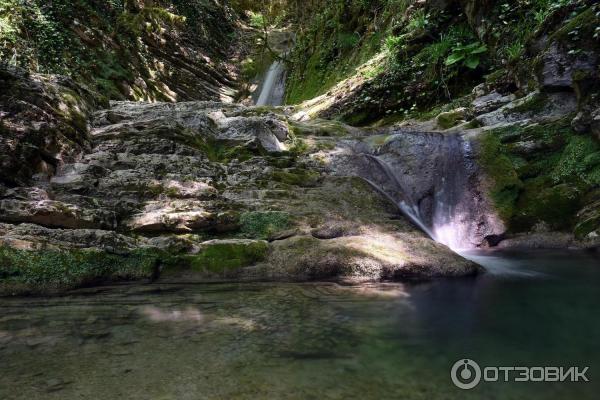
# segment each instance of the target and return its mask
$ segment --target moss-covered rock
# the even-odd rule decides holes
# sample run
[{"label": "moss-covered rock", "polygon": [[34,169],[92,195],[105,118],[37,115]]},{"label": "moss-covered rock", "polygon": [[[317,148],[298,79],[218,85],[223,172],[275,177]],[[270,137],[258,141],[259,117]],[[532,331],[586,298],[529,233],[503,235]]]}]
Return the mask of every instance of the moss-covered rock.
[{"label": "moss-covered rock", "polygon": [[459,124],[464,122],[467,117],[467,111],[464,107],[450,111],[441,113],[436,117],[436,122],[438,127],[442,129],[448,129],[453,127]]},{"label": "moss-covered rock", "polygon": [[[600,173],[600,145],[593,137],[578,135],[571,128],[569,116],[557,121],[518,127],[514,126],[492,130],[484,134],[481,139],[480,163],[492,182],[491,194],[499,213],[506,220],[512,232],[521,232],[530,230],[541,223],[554,230],[571,231],[577,226],[578,236],[590,233],[594,218],[587,212],[580,213],[581,208],[593,202],[589,194],[598,186]],[[576,217],[579,212],[583,218]]]},{"label": "moss-covered rock", "polygon": [[184,256],[182,260],[188,264],[192,271],[223,276],[233,274],[242,268],[264,260],[268,252],[268,243],[264,241],[237,239],[229,239],[227,240],[214,240],[202,243],[199,253],[195,255]]},{"label": "moss-covered rock", "polygon": [[316,185],[318,181],[320,176],[318,172],[300,168],[295,168],[282,171],[277,171],[273,172],[272,176],[272,180],[289,185],[307,187],[311,187]]},{"label": "moss-covered rock", "polygon": [[128,280],[151,279],[157,275],[162,260],[166,259],[166,255],[158,250],[148,249],[135,250],[123,255],[114,254],[92,250],[21,250],[4,247],[0,247],[0,294],[50,293],[84,286],[116,281]]},{"label": "moss-covered rock", "polygon": [[267,239],[280,232],[289,229],[292,224],[290,215],[286,212],[274,211],[256,211],[252,212],[247,212],[242,214],[240,220],[241,232],[244,236],[256,239]]},{"label": "moss-covered rock", "polygon": [[504,150],[500,141],[493,133],[486,133],[481,140],[481,149],[480,164],[492,182],[491,196],[495,203],[498,210],[499,214],[505,221],[509,221],[515,213],[515,203],[518,197],[522,184],[515,170],[511,160]]}]

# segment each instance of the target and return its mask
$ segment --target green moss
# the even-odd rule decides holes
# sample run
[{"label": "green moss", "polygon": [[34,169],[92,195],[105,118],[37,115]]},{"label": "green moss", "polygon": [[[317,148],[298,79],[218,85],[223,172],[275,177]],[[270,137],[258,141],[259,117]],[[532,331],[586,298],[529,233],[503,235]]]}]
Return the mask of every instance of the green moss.
[{"label": "green moss", "polygon": [[462,122],[465,117],[465,114],[463,110],[454,110],[452,111],[444,112],[438,115],[436,119],[437,124],[440,128],[444,129],[448,129],[453,127],[457,125]]},{"label": "green moss", "polygon": [[513,228],[517,230],[527,230],[539,222],[545,222],[552,230],[565,230],[573,228],[575,216],[581,205],[581,194],[577,189],[566,184],[561,184],[553,187],[546,177],[539,177],[524,182],[524,188],[516,206],[518,210],[513,221]]},{"label": "green moss", "polygon": [[150,278],[158,272],[158,266],[165,257],[163,253],[156,250],[137,250],[125,255],[120,255],[96,251],[80,250],[61,251],[57,250],[47,250],[31,251],[0,247],[0,292],[8,293],[15,292],[45,292],[69,289],[108,281]]},{"label": "green moss", "polygon": [[560,41],[564,43],[571,43],[583,40],[591,40],[593,44],[595,39],[597,43],[597,39],[593,37],[596,32],[595,29],[600,23],[600,18],[594,8],[595,7],[588,7],[573,18],[572,18],[563,26],[551,35],[548,43],[550,44],[554,41]]},{"label": "green moss", "polygon": [[553,179],[557,182],[565,182],[579,180],[588,185],[600,185],[600,144],[591,137],[581,136],[573,136],[568,143],[552,173]]},{"label": "green moss", "polygon": [[504,112],[511,113],[537,113],[542,112],[546,108],[548,103],[548,99],[546,95],[541,93],[538,93],[530,98],[525,100],[520,104]]},{"label": "green moss", "polygon": [[[384,34],[381,28],[369,28],[362,35],[358,32],[370,24],[385,23],[377,20],[383,17],[380,8],[373,3],[365,2],[352,2],[351,6],[342,0],[335,0],[318,6],[319,11],[314,13],[314,19],[302,22],[309,28],[300,36],[292,55],[292,69],[289,76],[286,97],[287,104],[296,104],[324,93],[340,81],[356,74],[359,67],[369,61],[381,50]],[[357,26],[357,18],[348,18],[348,11],[361,18],[361,27]]]},{"label": "green moss", "polygon": [[207,157],[210,161],[214,162],[227,163],[233,160],[246,161],[256,155],[252,150],[245,146],[233,146],[226,141],[216,140],[209,138],[202,138],[192,144],[201,150]]},{"label": "green moss", "polygon": [[272,180],[289,185],[305,187],[312,187],[316,185],[320,177],[319,173],[317,172],[299,168],[291,169],[285,171],[277,171],[273,172],[272,176]]},{"label": "green moss", "polygon": [[296,137],[297,136],[293,135],[289,141],[289,146],[288,151],[292,154],[297,156],[309,153],[310,149],[309,145],[304,139]]},{"label": "green moss", "polygon": [[316,119],[304,122],[289,121],[290,127],[294,135],[299,136],[310,136],[308,135],[331,137],[338,137],[347,135],[348,131],[341,122],[333,120]]},{"label": "green moss", "polygon": [[265,259],[268,252],[268,243],[264,241],[232,241],[208,243],[200,254],[191,256],[184,256],[183,260],[187,261],[192,270],[200,272],[220,273],[229,272],[248,266]]},{"label": "green moss", "polygon": [[499,139],[495,136],[493,132],[488,132],[481,138],[481,153],[480,164],[493,183],[491,195],[500,215],[505,221],[509,221],[515,213],[515,205],[522,184],[515,170],[511,160],[505,151]]},{"label": "green moss", "polygon": [[290,215],[286,212],[270,211],[259,211],[255,212],[247,212],[243,214],[240,219],[241,232],[245,237],[259,239],[266,239],[276,233],[290,228],[292,224]]},{"label": "green moss", "polygon": [[[513,231],[526,231],[542,221],[554,230],[572,230],[578,220],[576,216],[580,208],[588,203],[585,199],[586,194],[600,184],[600,145],[595,138],[575,134],[570,125],[572,115],[558,121],[544,124],[535,124],[524,127],[508,127],[494,130],[486,133],[482,140],[482,155],[481,160],[487,174],[493,178],[492,197],[502,216]],[[534,142],[538,148],[534,151],[521,154],[521,142]],[[594,223],[581,225],[579,231],[583,232]]]}]

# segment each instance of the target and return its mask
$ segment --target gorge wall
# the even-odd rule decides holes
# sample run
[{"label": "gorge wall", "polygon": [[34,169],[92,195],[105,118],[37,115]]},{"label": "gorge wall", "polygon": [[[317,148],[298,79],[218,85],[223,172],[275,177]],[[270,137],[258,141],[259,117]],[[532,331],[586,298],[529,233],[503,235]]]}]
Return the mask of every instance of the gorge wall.
[{"label": "gorge wall", "polygon": [[[192,275],[201,280],[250,279],[365,281],[386,279],[405,280],[474,275],[480,268],[446,247],[517,245],[597,248],[599,234],[598,43],[590,39],[597,35],[598,6],[590,1],[522,2],[510,9],[498,2],[417,1],[235,1],[74,1],[3,0],[0,82],[0,293],[50,292],[122,279],[178,279]],[[267,24],[294,29],[298,45],[281,60],[288,67],[287,101],[293,105],[281,107],[235,105],[242,80],[255,77],[248,38],[268,49]]]},{"label": "gorge wall", "polygon": [[514,2],[434,1],[340,1],[317,4],[313,17],[302,24],[288,82],[288,102],[302,104],[296,109],[303,118],[316,117],[335,118],[354,125],[386,126],[394,124],[408,130],[461,132],[471,141],[479,164],[487,176],[488,192],[510,235],[534,232],[564,232],[582,239],[593,239],[599,236],[600,134],[599,6],[593,1],[518,1]]}]

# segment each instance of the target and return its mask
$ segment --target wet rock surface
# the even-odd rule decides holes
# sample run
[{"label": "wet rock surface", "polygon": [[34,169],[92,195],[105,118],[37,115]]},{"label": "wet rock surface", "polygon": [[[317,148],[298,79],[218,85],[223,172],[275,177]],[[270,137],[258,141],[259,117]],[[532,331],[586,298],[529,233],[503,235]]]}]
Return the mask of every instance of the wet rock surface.
[{"label": "wet rock surface", "polygon": [[[27,187],[3,187],[0,193],[0,239],[4,245],[19,249],[88,250],[124,253],[141,249],[156,249],[167,254],[160,257],[163,271],[170,268],[210,279],[265,279],[292,280],[349,278],[376,280],[468,275],[478,272],[478,267],[432,241],[400,215],[395,205],[351,170],[336,174],[323,161],[324,154],[337,152],[339,138],[314,136],[324,127],[308,123],[293,130],[286,116],[263,110],[210,102],[158,103],[113,102],[111,108],[94,113],[89,134],[89,149],[73,162],[63,162],[51,176],[36,176]],[[263,250],[251,249],[241,240],[269,240],[273,243]],[[337,126],[336,136],[353,134]],[[383,238],[385,244],[381,249],[378,243]]]}]

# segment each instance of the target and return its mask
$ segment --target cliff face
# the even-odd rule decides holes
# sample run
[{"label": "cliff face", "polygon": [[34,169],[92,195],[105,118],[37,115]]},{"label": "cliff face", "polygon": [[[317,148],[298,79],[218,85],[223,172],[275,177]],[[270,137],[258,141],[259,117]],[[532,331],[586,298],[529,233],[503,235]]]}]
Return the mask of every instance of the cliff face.
[{"label": "cliff face", "polygon": [[236,16],[227,5],[217,1],[183,1],[115,0],[111,1],[79,0],[73,1],[3,0],[0,5],[3,14],[0,47],[2,61],[32,72],[68,75],[77,82],[84,84],[97,94],[100,100],[117,99],[173,101],[192,100],[207,100],[230,101],[235,83],[235,51],[231,46],[237,42]]},{"label": "cliff face", "polygon": [[297,107],[301,116],[335,118],[354,124],[399,124],[414,130],[455,130],[470,136],[479,152],[479,163],[486,172],[490,194],[510,233],[557,231],[573,232],[581,238],[598,236],[600,221],[597,211],[599,179],[600,52],[599,9],[597,2],[584,0],[527,2],[433,1],[415,2],[334,2],[321,5],[321,10],[307,23],[299,38],[289,82],[288,100],[292,103],[306,101]]}]

